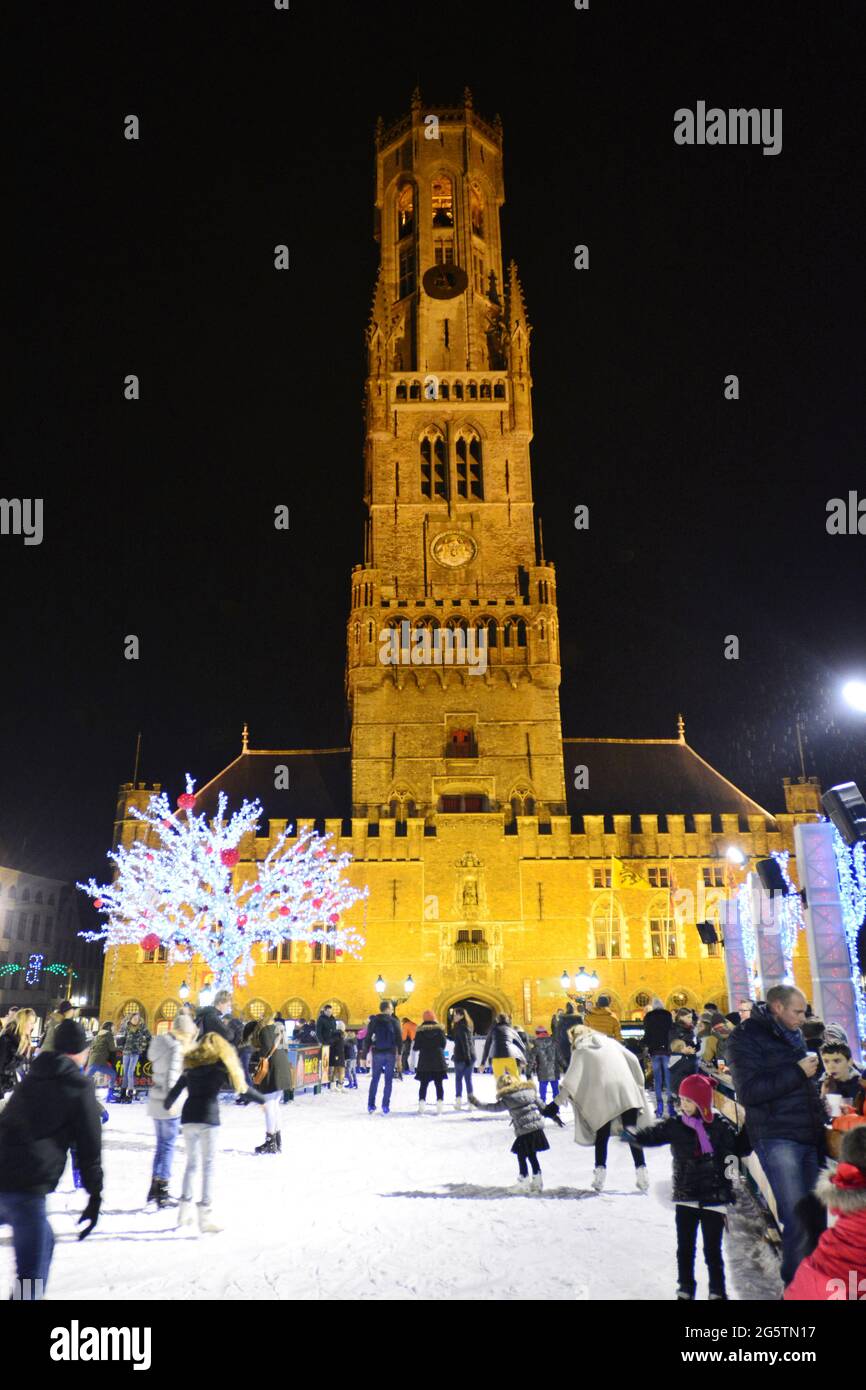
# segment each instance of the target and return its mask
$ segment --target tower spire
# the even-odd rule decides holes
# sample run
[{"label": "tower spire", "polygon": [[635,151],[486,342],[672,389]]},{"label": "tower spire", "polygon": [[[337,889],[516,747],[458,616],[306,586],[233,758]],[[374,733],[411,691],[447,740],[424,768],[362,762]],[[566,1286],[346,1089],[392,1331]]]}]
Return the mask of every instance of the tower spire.
[{"label": "tower spire", "polygon": [[677,719],[677,732],[680,743],[685,743],[685,726],[683,714],[679,713]]},{"label": "tower spire", "polygon": [[247,723],[245,722],[243,726],[242,735],[242,753],[248,752],[248,742],[249,732]]}]

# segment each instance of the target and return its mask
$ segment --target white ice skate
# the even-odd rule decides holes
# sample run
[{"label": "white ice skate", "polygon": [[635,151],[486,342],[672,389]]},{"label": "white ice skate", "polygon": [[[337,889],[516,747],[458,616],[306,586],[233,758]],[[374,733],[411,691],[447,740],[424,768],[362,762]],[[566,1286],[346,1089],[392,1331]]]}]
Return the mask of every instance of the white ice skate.
[{"label": "white ice skate", "polygon": [[212,1216],[212,1208],[209,1206],[199,1205],[198,1212],[199,1228],[202,1233],[219,1233],[223,1231],[223,1227],[216,1222]]},{"label": "white ice skate", "polygon": [[177,1229],[194,1224],[194,1203],[191,1199],[189,1200],[181,1198],[178,1206]]},{"label": "white ice skate", "polygon": [[443,1102],[437,1100],[436,1105],[436,1111],[437,1115],[441,1115],[443,1112]]},{"label": "white ice skate", "polygon": [[591,1185],[594,1191],[601,1192],[604,1188],[606,1176],[606,1168],[599,1166],[594,1169],[594,1171]]},{"label": "white ice skate", "polygon": [[417,1114],[424,1114],[426,1111],[426,1105],[424,1101],[418,1101]]},{"label": "white ice skate", "polygon": [[636,1184],[639,1191],[644,1193],[648,1191],[649,1187],[649,1179],[648,1170],[644,1165],[636,1170]]},{"label": "white ice skate", "polygon": [[456,1098],[454,1103],[454,1107],[456,1111],[460,1111],[463,1107],[463,1103],[462,1098]]},{"label": "white ice skate", "polygon": [[530,1185],[528,1177],[518,1176],[517,1182],[505,1190],[510,1193],[526,1195],[530,1190]]},{"label": "white ice skate", "polygon": [[529,1182],[529,1189],[531,1193],[540,1194],[543,1190],[543,1178],[541,1173],[531,1175]]}]

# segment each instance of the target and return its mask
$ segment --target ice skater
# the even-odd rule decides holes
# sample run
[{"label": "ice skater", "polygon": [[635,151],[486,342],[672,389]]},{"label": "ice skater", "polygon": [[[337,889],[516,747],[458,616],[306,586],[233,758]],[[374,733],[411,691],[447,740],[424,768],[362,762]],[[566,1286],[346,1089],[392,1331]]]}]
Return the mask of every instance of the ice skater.
[{"label": "ice skater", "polygon": [[505,1071],[496,1079],[497,1100],[491,1103],[481,1102],[471,1091],[468,1096],[469,1104],[475,1108],[491,1112],[506,1110],[516,1135],[510,1151],[517,1156],[519,1174],[517,1183],[508,1190],[519,1193],[540,1193],[544,1187],[538,1154],[549,1149],[549,1143],[544,1133],[544,1119],[546,1114],[562,1125],[552,1105],[543,1111],[534,1083],[514,1076],[511,1071]]},{"label": "ice skater", "polygon": [[672,1194],[676,1216],[678,1281],[677,1299],[694,1301],[696,1290],[694,1269],[698,1227],[702,1230],[704,1255],[709,1275],[709,1300],[727,1299],[722,1243],[726,1220],[725,1207],[735,1201],[729,1162],[732,1158],[745,1156],[752,1150],[745,1130],[736,1131],[729,1121],[713,1112],[713,1087],[709,1077],[698,1074],[682,1079],[679,1095],[682,1114],[640,1130],[624,1129],[622,1137],[635,1147],[671,1145],[673,1163]]},{"label": "ice skater", "polygon": [[[647,1123],[651,1119],[641,1066],[634,1055],[612,1037],[598,1033],[583,1024],[570,1030],[572,1050],[570,1063],[560,1082],[556,1105],[571,1102],[574,1111],[575,1143],[595,1148],[595,1167],[591,1186],[596,1191],[602,1191],[605,1182],[608,1144],[613,1123],[618,1120],[624,1125]],[[644,1156],[640,1148],[632,1146],[638,1191],[648,1191],[648,1178]]]},{"label": "ice skater", "polygon": [[177,1224],[178,1228],[193,1224],[193,1192],[195,1175],[201,1159],[202,1175],[201,1197],[198,1213],[200,1231],[207,1233],[219,1233],[223,1228],[214,1221],[212,1214],[212,1183],[217,1138],[220,1124],[219,1095],[222,1089],[229,1088],[257,1103],[264,1104],[266,1097],[247,1085],[236,1051],[219,1033],[209,1031],[186,1056],[184,1069],[162,1103],[167,1112],[185,1089],[188,1094],[181,1113],[181,1125],[186,1148],[186,1164]]},{"label": "ice skater", "polygon": [[174,1153],[180,1126],[180,1104],[178,1100],[172,1109],[166,1112],[163,1102],[184,1069],[185,1057],[197,1041],[196,1025],[188,1014],[177,1014],[167,1032],[152,1037],[148,1046],[148,1059],[151,1063],[152,1081],[148,1094],[147,1110],[154,1123],[156,1140],[150,1188],[145,1202],[155,1201],[158,1208],[162,1209],[170,1204],[168,1189]]}]

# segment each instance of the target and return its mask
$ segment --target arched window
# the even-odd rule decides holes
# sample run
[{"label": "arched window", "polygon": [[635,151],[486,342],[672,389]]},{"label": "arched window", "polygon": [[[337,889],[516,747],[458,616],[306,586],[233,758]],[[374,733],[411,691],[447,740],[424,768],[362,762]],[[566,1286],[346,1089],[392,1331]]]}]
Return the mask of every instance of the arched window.
[{"label": "arched window", "polygon": [[494,382],[493,391],[493,395],[494,399],[503,400],[505,399],[505,384],[500,381]]},{"label": "arched window", "polygon": [[483,197],[479,185],[473,181],[470,185],[470,211],[471,225],[473,234],[481,239],[484,239],[484,206]]},{"label": "arched window", "polygon": [[281,1006],[280,1011],[281,1015],[288,1021],[299,1021],[311,1019],[311,1011],[309,1006],[304,999],[296,997],[289,999]]},{"label": "arched window", "polygon": [[491,385],[489,381],[482,381],[480,389],[480,399],[491,399]]},{"label": "arched window", "polygon": [[487,621],[487,641],[489,649],[498,647],[498,639],[499,629],[497,621],[492,618]]},{"label": "arched window", "polygon": [[21,898],[22,902],[30,902],[30,892],[29,888],[25,887],[22,892]]},{"label": "arched window", "polygon": [[397,234],[398,240],[413,233],[415,224],[414,210],[415,202],[414,186],[409,182],[405,182],[399,187],[396,200],[397,222]]},{"label": "arched window", "polygon": [[649,926],[650,944],[650,953],[653,958],[664,959],[675,958],[679,955],[676,923],[670,914],[668,900],[659,900],[650,910]]},{"label": "arched window", "polygon": [[397,385],[395,394],[398,401],[407,401],[407,386],[405,381],[397,383]]},{"label": "arched window", "polygon": [[349,1019],[349,1009],[343,1001],[336,999],[326,999],[320,1006],[318,1012],[320,1013],[325,1006],[329,1004],[331,1008],[334,1017],[348,1023]]},{"label": "arched window", "polygon": [[158,1035],[168,1031],[172,1022],[178,1014],[179,1005],[176,999],[165,999],[155,1012],[155,1030]]},{"label": "arched window", "polygon": [[243,1011],[246,1018],[249,1021],[253,1020],[259,1022],[268,1014],[272,1012],[270,1005],[262,999],[258,998],[250,1001],[246,1004]]},{"label": "arched window", "polygon": [[41,890],[37,890],[34,897],[34,902],[40,904],[43,902],[43,895]]},{"label": "arched window", "polygon": [[440,175],[432,180],[432,225],[437,228],[454,227],[453,202],[453,187],[451,179],[446,175]]},{"label": "arched window", "polygon": [[420,441],[420,488],[422,496],[428,498],[448,498],[448,475],[446,443],[441,431],[431,425],[425,432]]},{"label": "arched window", "polygon": [[454,383],[454,398],[462,401],[464,397],[464,392],[463,383],[458,381]]},{"label": "arched window", "polygon": [[456,465],[457,493],[458,497],[483,499],[482,450],[481,440],[477,433],[464,427],[459,433],[456,443],[457,467]]},{"label": "arched window", "polygon": [[477,383],[471,380],[467,385],[467,390],[468,398],[473,400],[477,399],[478,393]]},{"label": "arched window", "polygon": [[620,910],[618,905],[603,902],[596,905],[593,911],[591,944],[595,957],[599,959],[620,959],[622,954],[622,926]]},{"label": "arched window", "polygon": [[527,644],[527,626],[525,620],[519,619],[516,624],[517,646],[525,648]]}]

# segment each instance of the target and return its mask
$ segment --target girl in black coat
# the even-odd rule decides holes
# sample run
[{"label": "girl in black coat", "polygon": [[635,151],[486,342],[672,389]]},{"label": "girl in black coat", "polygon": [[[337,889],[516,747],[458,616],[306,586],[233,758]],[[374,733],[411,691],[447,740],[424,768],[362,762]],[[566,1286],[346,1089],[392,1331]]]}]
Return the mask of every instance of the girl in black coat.
[{"label": "girl in black coat", "polygon": [[282,1033],[274,1021],[260,1024],[252,1037],[253,1051],[250,1061],[250,1073],[253,1078],[263,1059],[267,1061],[266,1075],[259,1080],[257,1088],[264,1098],[266,1133],[265,1141],[253,1151],[258,1154],[268,1154],[281,1152],[281,1134],[279,1118],[279,1108],[283,1100],[284,1092],[292,1089],[292,1074],[287,1052],[280,1044]]},{"label": "girl in black coat", "polygon": [[414,1045],[418,1055],[416,1074],[419,1084],[419,1096],[418,1113],[424,1113],[428,1086],[431,1080],[435,1086],[437,1101],[437,1113],[441,1113],[444,1099],[444,1077],[448,1073],[445,1058],[446,1036],[445,1032],[432,1011],[428,1010],[423,1013],[423,1020],[416,1030]]},{"label": "girl in black coat", "polygon": [[219,1093],[227,1087],[262,1105],[267,1097],[247,1085],[236,1052],[221,1034],[210,1032],[186,1056],[183,1071],[163,1102],[164,1108],[169,1111],[184,1089],[188,1094],[181,1113],[181,1127],[186,1147],[186,1166],[178,1215],[178,1228],[193,1223],[193,1184],[200,1157],[202,1166],[202,1194],[199,1206],[199,1227],[202,1232],[219,1232],[222,1228],[213,1221],[211,1213],[212,1178],[216,1149],[217,1132],[220,1124]]},{"label": "girl in black coat", "polygon": [[696,1289],[694,1269],[698,1226],[702,1230],[704,1254],[709,1274],[709,1299],[726,1300],[722,1241],[726,1220],[725,1207],[733,1202],[732,1161],[750,1152],[751,1147],[744,1129],[738,1133],[730,1123],[712,1110],[713,1090],[710,1080],[704,1074],[683,1078],[680,1090],[681,1115],[640,1130],[625,1129],[622,1137],[635,1146],[671,1145],[673,1164],[672,1193],[676,1214],[678,1281],[677,1298],[694,1301]]}]

